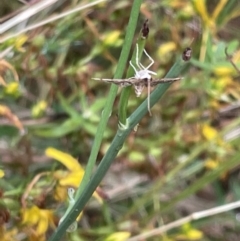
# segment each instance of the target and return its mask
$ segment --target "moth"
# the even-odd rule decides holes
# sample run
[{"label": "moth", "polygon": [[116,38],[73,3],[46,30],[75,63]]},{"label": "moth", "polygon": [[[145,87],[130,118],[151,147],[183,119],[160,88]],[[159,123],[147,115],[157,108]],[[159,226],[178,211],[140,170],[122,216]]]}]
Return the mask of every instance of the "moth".
[{"label": "moth", "polygon": [[148,87],[148,110],[150,115],[151,115],[150,106],[150,87],[153,87],[159,84],[170,83],[183,79],[179,77],[175,78],[168,78],[154,79],[153,80],[152,75],[157,75],[157,73],[153,71],[149,70],[149,69],[154,63],[154,61],[150,56],[145,49],[143,51],[150,61],[150,64],[146,67],[145,67],[140,63],[139,58],[139,48],[137,43],[136,48],[136,66],[133,65],[132,61],[128,62],[133,69],[135,73],[135,75],[134,76],[127,79],[114,79],[96,78],[92,78],[92,79],[115,84],[122,87],[131,86],[131,85],[134,87],[136,96],[139,97],[145,87]]}]

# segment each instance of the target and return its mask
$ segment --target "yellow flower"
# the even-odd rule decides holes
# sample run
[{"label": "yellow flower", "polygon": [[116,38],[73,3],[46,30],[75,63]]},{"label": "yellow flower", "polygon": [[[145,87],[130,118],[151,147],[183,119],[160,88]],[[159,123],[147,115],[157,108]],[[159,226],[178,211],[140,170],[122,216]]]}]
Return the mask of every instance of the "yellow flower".
[{"label": "yellow flower", "polygon": [[120,39],[121,31],[115,30],[117,31],[113,31],[106,34],[104,38],[103,43],[108,46],[117,46],[121,44],[122,42],[121,37]]},{"label": "yellow flower", "polygon": [[177,239],[186,240],[201,240],[203,238],[203,234],[202,232],[198,230],[193,228],[191,225],[192,224],[187,223],[182,226],[182,233],[178,235],[177,234]]},{"label": "yellow flower", "polygon": [[32,111],[32,116],[35,117],[39,117],[43,114],[47,107],[47,102],[44,100],[42,100],[40,101],[33,106]]},{"label": "yellow flower", "polygon": [[14,228],[10,230],[6,230],[4,226],[0,226],[0,240],[3,241],[16,241],[16,237],[19,232],[19,230],[18,230],[15,228]]},{"label": "yellow flower", "polygon": [[175,42],[171,41],[170,41],[168,42],[167,42],[163,44],[158,48],[157,52],[158,56],[166,56],[166,54],[169,54],[167,53],[172,52],[176,50],[177,46]]},{"label": "yellow flower", "polygon": [[[50,147],[45,150],[45,154],[49,157],[53,158],[63,164],[68,170],[64,171],[65,170],[59,170],[54,172],[54,178],[58,180],[58,185],[56,186],[55,193],[55,197],[57,200],[64,201],[67,199],[67,188],[70,187],[77,189],[82,180],[84,174],[84,170],[78,161],[70,155],[68,154],[53,148]],[[101,203],[102,203],[102,198],[96,193],[98,192],[94,192],[93,196]]]},{"label": "yellow flower", "polygon": [[54,222],[54,218],[53,211],[51,210],[45,209],[41,209],[36,206],[32,206],[31,208],[22,209],[22,223],[27,225],[28,227],[35,228],[35,230],[34,235],[44,240],[46,231],[48,230],[49,226],[53,227],[54,228],[55,227]]},{"label": "yellow flower", "polygon": [[[221,14],[226,7],[228,0],[219,0],[217,4],[215,4],[215,7],[211,13],[211,15],[208,11],[207,7],[208,1],[204,0],[192,0],[193,7],[194,7],[197,13],[200,17],[201,18],[203,23],[202,42],[199,59],[204,62],[205,58],[207,49],[207,43],[209,38],[209,34],[215,36],[220,26],[220,24],[222,25],[228,21],[232,18],[233,18],[234,12],[234,11],[224,17],[223,18],[223,14]],[[221,18],[221,21],[218,20]]]},{"label": "yellow flower", "polygon": [[209,158],[205,161],[205,167],[208,169],[212,170],[218,167],[219,165],[219,161]]},{"label": "yellow flower", "polygon": [[202,127],[202,132],[203,136],[207,139],[205,140],[211,141],[215,139],[215,137],[216,139],[218,135],[218,131],[209,125],[207,124],[203,124]]},{"label": "yellow flower", "polygon": [[[54,178],[59,181],[55,189],[55,199],[62,201],[65,201],[68,197],[69,205],[69,206],[65,214],[60,220],[60,222],[65,219],[65,216],[68,212],[69,208],[71,208],[74,204],[75,200],[74,195],[74,190],[73,188],[77,189],[82,180],[84,174],[84,170],[78,161],[70,155],[61,151],[55,149],[50,147],[45,150],[45,153],[47,156],[55,159],[61,163],[68,169],[67,171],[59,170],[55,171],[54,174]],[[67,231],[71,232],[75,230],[77,227],[77,222],[81,217],[81,212],[75,222],[73,222],[70,226]],[[102,198],[96,193],[98,192],[94,192],[93,195],[101,204],[102,202]],[[69,194],[70,191],[71,197]]]},{"label": "yellow flower", "polygon": [[20,95],[19,84],[18,82],[13,82],[9,83],[6,87],[5,85],[4,92],[5,94],[10,95],[17,97]]},{"label": "yellow flower", "polygon": [[1,178],[5,175],[3,170],[1,168],[0,170],[0,178]]},{"label": "yellow flower", "polygon": [[207,10],[207,5],[206,0],[193,0],[192,3],[198,13],[202,19],[204,24],[208,27],[213,29],[215,32],[216,26],[216,21],[220,14],[223,10],[228,0],[220,0],[216,6],[212,14],[210,15]]},{"label": "yellow flower", "polygon": [[225,144],[224,140],[220,137],[219,132],[218,130],[214,128],[207,124],[203,124],[201,128],[202,134],[205,139],[210,142],[216,143],[219,146],[223,146]]},{"label": "yellow flower", "polygon": [[106,241],[123,241],[127,240],[130,236],[130,233],[128,232],[118,232],[114,233],[108,236],[105,240]]},{"label": "yellow flower", "polygon": [[214,72],[216,75],[221,77],[222,76],[227,76],[231,75],[235,73],[235,69],[233,69],[231,65],[227,66],[216,66],[213,71],[214,71]]},{"label": "yellow flower", "polygon": [[201,129],[202,135],[207,142],[209,142],[209,144],[214,145],[215,151],[217,147],[218,152],[221,151],[221,153],[226,152],[232,151],[230,150],[232,149],[231,147],[221,136],[218,130],[205,123],[201,125]]},{"label": "yellow flower", "polygon": [[26,34],[25,36],[24,34],[16,38],[15,43],[15,47],[18,51],[23,52],[25,52],[25,48],[24,50],[23,45],[27,42],[28,38]]}]

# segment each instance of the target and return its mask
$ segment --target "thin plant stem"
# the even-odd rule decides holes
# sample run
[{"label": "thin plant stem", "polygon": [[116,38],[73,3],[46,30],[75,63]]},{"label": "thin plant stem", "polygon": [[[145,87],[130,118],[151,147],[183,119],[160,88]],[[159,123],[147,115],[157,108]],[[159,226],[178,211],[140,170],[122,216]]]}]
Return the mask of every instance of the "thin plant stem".
[{"label": "thin plant stem", "polygon": [[5,23],[1,24],[0,34],[4,33],[6,31],[16,25],[28,19],[32,16],[36,14],[57,2],[57,0],[44,0],[46,1],[41,1],[30,7],[26,9],[26,10],[11,18],[7,21]]},{"label": "thin plant stem", "polygon": [[[125,140],[139,122],[148,111],[147,106],[147,100],[145,100],[127,120],[127,129],[118,129],[118,130],[107,152],[101,161],[95,173],[88,183],[86,187],[81,194],[79,198],[77,198],[74,205],[66,217],[51,238],[50,241],[56,241],[60,239],[64,233],[67,228],[74,222],[79,214],[83,209],[95,190],[102,180],[123,145]],[[150,97],[151,105],[153,105],[160,99],[171,84],[167,83],[158,86],[152,93]],[[180,58],[174,65],[169,72],[166,77],[169,78],[173,78],[180,75],[185,66],[185,62]]]},{"label": "thin plant stem", "polygon": [[[49,241],[59,241],[64,234],[67,229],[76,219],[78,215],[82,210],[87,202],[90,198],[95,189],[103,178],[103,176],[97,180],[98,183],[96,187],[96,180],[91,186],[91,190],[86,187],[87,184],[91,183],[90,179],[91,177],[92,171],[95,165],[97,156],[102,142],[104,132],[106,128],[108,120],[111,114],[112,108],[117,92],[118,87],[112,84],[111,86],[109,95],[107,99],[105,107],[102,113],[102,117],[98,126],[96,135],[91,152],[85,172],[83,179],[76,193],[76,202],[72,209],[67,211],[66,218],[62,221],[60,225],[51,237]],[[127,61],[133,40],[136,27],[141,6],[142,0],[133,0],[132,8],[125,38],[122,51],[120,56],[119,61],[114,78],[122,78]],[[83,191],[87,190],[88,195],[83,195]],[[91,180],[94,180],[95,175]]]},{"label": "thin plant stem", "polygon": [[186,189],[182,191],[179,195],[172,199],[171,200],[168,204],[164,205],[162,205],[161,212],[163,213],[173,209],[174,205],[179,201],[182,200],[187,197],[204,187],[207,183],[210,183],[216,180],[219,176],[227,171],[227,170],[232,169],[239,164],[239,160],[240,154],[239,152],[238,155],[235,156],[230,160],[221,164],[219,167],[213,170],[206,173],[206,174],[197,180],[199,181],[194,183]]},{"label": "thin plant stem", "polygon": [[[40,22],[35,24],[33,24],[17,32],[9,34],[9,35],[3,37],[2,40],[0,37],[0,43],[2,43],[10,39],[26,32],[34,29],[44,25],[62,18],[74,13],[81,11],[87,8],[92,7],[98,4],[104,2],[109,1],[111,0],[96,0],[96,1],[86,4],[82,4],[79,6],[75,6],[74,9],[69,10],[65,12],[61,13],[56,16],[51,17]],[[10,23],[6,22],[1,28],[0,30],[0,34],[7,30],[9,28],[19,23],[19,15],[21,15],[20,18],[21,21],[25,19],[21,19],[23,15],[28,17],[28,11],[31,11],[31,14],[36,14],[36,12],[33,12],[31,8],[30,8],[16,16],[15,18],[11,19],[11,21]],[[49,0],[45,1],[49,6]],[[57,1],[55,0],[50,4],[52,4]]]},{"label": "thin plant stem", "polygon": [[[105,107],[102,113],[102,117],[98,126],[95,139],[93,145],[83,179],[78,190],[77,189],[76,198],[77,198],[83,190],[89,181],[91,177],[96,161],[96,160],[100,147],[107,124],[109,118],[111,114],[112,108],[117,92],[118,87],[112,83],[109,95],[106,101]],[[122,78],[127,61],[130,52],[131,44],[133,40],[139,14],[142,0],[135,0],[132,7],[132,11],[130,17],[126,35],[119,61],[114,77],[115,78]]]},{"label": "thin plant stem", "polygon": [[177,175],[185,166],[191,162],[202,152],[207,148],[209,144],[205,144],[194,149],[185,161],[181,163],[172,170],[164,177],[155,183],[151,189],[146,191],[138,200],[136,200],[132,207],[129,209],[127,213],[123,218],[128,218],[134,213],[138,210],[139,207],[144,206],[149,198],[150,196],[151,198],[153,194],[157,192],[167,183],[171,181],[173,177]]},{"label": "thin plant stem", "polygon": [[163,234],[171,229],[183,226],[183,225],[192,221],[197,220],[208,217],[225,212],[235,209],[240,207],[240,201],[236,201],[229,204],[227,204],[217,207],[202,211],[193,213],[192,214],[188,216],[175,221],[157,228],[141,234],[130,238],[126,241],[138,241],[153,237],[154,236],[158,236]]}]

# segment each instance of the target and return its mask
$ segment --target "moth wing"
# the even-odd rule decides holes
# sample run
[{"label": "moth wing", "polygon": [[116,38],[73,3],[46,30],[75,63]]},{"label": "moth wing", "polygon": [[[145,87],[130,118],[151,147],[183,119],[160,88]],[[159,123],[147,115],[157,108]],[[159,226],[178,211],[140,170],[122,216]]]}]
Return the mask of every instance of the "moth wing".
[{"label": "moth wing", "polygon": [[155,86],[159,84],[170,83],[183,79],[178,77],[176,78],[169,78],[155,79],[151,80],[151,86]]},{"label": "moth wing", "polygon": [[132,81],[137,79],[106,79],[96,78],[92,78],[92,79],[101,81],[109,83],[113,83],[117,85],[120,85],[124,87],[127,86],[134,85],[134,83],[136,82]]}]

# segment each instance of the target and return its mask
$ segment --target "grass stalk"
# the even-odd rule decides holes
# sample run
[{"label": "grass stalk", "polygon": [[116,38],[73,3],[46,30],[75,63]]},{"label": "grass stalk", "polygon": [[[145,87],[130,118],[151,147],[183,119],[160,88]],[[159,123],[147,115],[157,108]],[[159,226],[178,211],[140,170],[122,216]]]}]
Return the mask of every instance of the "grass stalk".
[{"label": "grass stalk", "polygon": [[[94,180],[97,174],[91,179],[95,183],[91,184],[90,190],[86,185],[92,182],[90,180],[92,172],[95,165],[97,156],[102,142],[104,132],[106,128],[108,120],[111,114],[112,108],[117,92],[118,87],[112,84],[111,86],[109,95],[106,102],[106,105],[102,113],[102,117],[98,126],[96,135],[91,152],[82,182],[78,189],[76,193],[76,202],[72,209],[68,213],[65,218],[49,240],[52,241],[59,241],[65,232],[68,227],[73,223],[78,215],[82,210],[94,191],[102,179],[104,175],[101,175],[101,179]],[[130,50],[132,44],[140,10],[142,0],[133,0],[132,8],[125,38],[122,51],[120,56],[119,61],[114,78],[122,78],[129,54]],[[84,195],[84,192],[87,190],[88,195]],[[107,166],[106,169],[107,170],[109,166]],[[114,155],[116,156],[118,152]]]},{"label": "grass stalk", "polygon": [[[147,106],[147,98],[127,120],[128,128],[124,129],[118,129],[118,130],[106,154],[101,161],[95,173],[91,179],[87,184],[86,188],[83,191],[78,199],[77,199],[75,204],[61,224],[50,240],[51,241],[55,241],[59,240],[64,233],[67,228],[74,222],[78,215],[83,209],[86,204],[91,197],[93,193],[102,180],[124,143],[125,140],[134,128],[148,111]],[[151,105],[152,106],[161,98],[170,85],[170,83],[166,83],[168,84],[163,84],[158,86],[152,93],[150,97]],[[165,77],[169,78],[173,78],[179,76],[182,70],[184,69],[185,63],[182,59],[179,59],[173,66]]]}]

